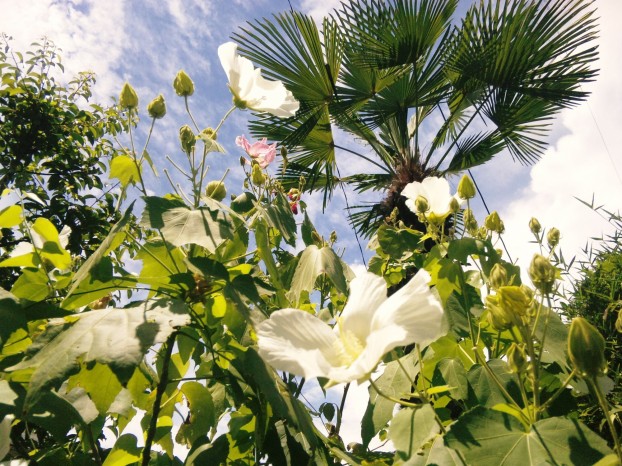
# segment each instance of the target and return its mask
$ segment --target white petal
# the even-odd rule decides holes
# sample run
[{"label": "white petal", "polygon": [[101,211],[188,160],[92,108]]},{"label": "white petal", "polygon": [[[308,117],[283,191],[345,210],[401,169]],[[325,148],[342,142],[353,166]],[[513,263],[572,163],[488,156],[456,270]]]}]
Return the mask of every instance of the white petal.
[{"label": "white petal", "polygon": [[429,289],[430,275],[422,268],[407,284],[383,303],[375,314],[371,327],[371,332],[367,340],[367,344],[371,350],[378,351],[382,350],[383,354],[398,346],[416,343],[423,345],[430,343],[446,333],[445,316],[440,300],[436,294]]},{"label": "white petal", "polygon": [[428,201],[430,211],[441,217],[448,213],[450,209],[450,203],[452,198],[450,191],[449,183],[444,178],[432,177],[427,177],[422,182],[422,187],[426,194],[425,196]]},{"label": "white petal", "polygon": [[65,225],[64,225],[60,233],[59,234],[59,241],[60,245],[64,248],[66,248],[68,244],[69,238],[71,234],[72,230],[69,226]]},{"label": "white petal", "polygon": [[264,360],[276,369],[285,371],[308,378],[317,377],[330,377],[331,369],[339,364],[338,357],[340,342],[330,327],[319,319],[309,313],[295,309],[282,309],[271,314],[270,318],[257,325],[256,332],[258,339],[259,353]]},{"label": "white petal", "polygon": [[370,332],[370,327],[374,313],[387,298],[387,289],[385,280],[381,277],[369,272],[363,274],[354,278],[350,283],[350,292],[348,300],[342,312],[341,316],[342,320],[340,324],[343,329],[351,332],[358,337],[361,342],[365,341]]},{"label": "white petal", "polygon": [[229,81],[230,85],[237,87],[238,83],[237,79],[233,83],[231,74],[234,70],[236,77],[239,76],[237,62],[237,45],[233,42],[228,42],[223,44],[218,47],[218,55],[222,66],[226,74]]},{"label": "white petal", "polygon": [[27,242],[19,242],[11,252],[8,257],[17,257],[28,254],[34,252],[34,248],[32,244]]}]

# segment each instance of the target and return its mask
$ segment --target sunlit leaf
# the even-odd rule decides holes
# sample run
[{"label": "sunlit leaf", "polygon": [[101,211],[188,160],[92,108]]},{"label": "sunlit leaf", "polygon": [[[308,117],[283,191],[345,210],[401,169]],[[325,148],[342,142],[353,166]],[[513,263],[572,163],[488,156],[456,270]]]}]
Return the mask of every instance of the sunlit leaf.
[{"label": "sunlit leaf", "polygon": [[19,224],[23,221],[23,210],[21,206],[17,205],[12,205],[0,210],[0,228],[11,228]]},{"label": "sunlit leaf", "polygon": [[140,178],[139,168],[132,158],[126,155],[118,155],[111,160],[110,167],[110,178],[114,178],[118,179],[124,188],[130,184],[134,184],[138,182]]},{"label": "sunlit leaf", "polygon": [[430,404],[425,404],[418,408],[403,408],[394,416],[389,429],[389,436],[398,451],[396,456],[402,460],[406,461],[415,456],[420,448],[440,431],[440,428],[436,421],[434,410]]}]

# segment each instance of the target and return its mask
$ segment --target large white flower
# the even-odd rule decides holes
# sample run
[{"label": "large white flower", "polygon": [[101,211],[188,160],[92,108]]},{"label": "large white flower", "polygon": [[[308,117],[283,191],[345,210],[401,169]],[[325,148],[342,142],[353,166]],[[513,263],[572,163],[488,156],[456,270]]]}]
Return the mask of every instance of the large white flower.
[{"label": "large white flower", "polygon": [[450,186],[446,179],[435,177],[429,177],[420,182],[412,182],[406,185],[402,191],[401,194],[407,198],[405,204],[412,211],[416,213],[417,211],[415,204],[416,199],[420,196],[426,200],[428,205],[428,209],[425,213],[426,218],[435,217],[438,219],[443,219],[451,212],[450,203],[455,198],[459,203],[463,200],[450,193]]},{"label": "large white flower", "polygon": [[429,287],[430,275],[421,269],[404,287],[388,298],[385,280],[369,272],[352,280],[349,299],[336,325],[332,328],[317,317],[301,310],[289,308],[276,311],[266,320],[257,325],[256,332],[258,339],[259,353],[273,368],[309,378],[326,377],[332,384],[366,380],[385,354],[396,347],[417,343],[424,345],[431,343],[446,332],[443,308],[437,296]]},{"label": "large white flower", "polygon": [[237,54],[237,44],[228,42],[219,46],[218,53],[221,63],[229,81],[229,87],[234,97],[234,104],[241,108],[247,108],[261,112],[267,112],[279,117],[289,117],[294,115],[299,107],[299,103],[285,87],[281,81],[273,81],[265,79],[261,74],[261,68],[255,69],[251,61]]}]

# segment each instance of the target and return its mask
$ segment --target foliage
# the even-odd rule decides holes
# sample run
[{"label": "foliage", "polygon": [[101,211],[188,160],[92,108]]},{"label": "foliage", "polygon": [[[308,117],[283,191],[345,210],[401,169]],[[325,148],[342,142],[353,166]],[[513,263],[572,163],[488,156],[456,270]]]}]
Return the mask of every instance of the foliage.
[{"label": "foliage", "polygon": [[[318,25],[311,17],[292,11],[250,22],[232,37],[240,43],[240,52],[259,64],[267,75],[284,82],[300,102],[300,112],[286,120],[260,115],[250,126],[252,134],[283,142],[290,152],[283,179],[285,185],[305,176],[308,190],[323,190],[325,207],[336,186],[343,183],[353,186],[356,191],[383,190],[384,200],[372,205],[362,205],[350,215],[354,226],[369,237],[396,206],[405,222],[408,215],[399,192],[411,181],[422,181],[426,176],[454,173],[484,163],[505,150],[522,163],[532,163],[542,155],[551,119],[562,109],[570,107],[586,99],[581,84],[594,78],[595,70],[590,66],[597,59],[595,19],[589,2],[574,0],[473,2],[463,18],[456,17],[457,0],[394,0],[387,2],[372,0],[350,0],[345,1]],[[342,176],[337,161],[365,164],[367,172]],[[363,145],[341,147],[333,135],[338,128]]]},{"label": "foliage", "polygon": [[[504,260],[497,249],[504,224],[497,214],[478,222],[467,203],[452,210],[447,221],[415,212],[418,229],[393,215],[383,221],[369,242],[374,254],[368,269],[386,282],[387,292],[422,268],[430,275],[434,303],[442,303],[446,333],[429,344],[415,344],[391,350],[369,377],[369,394],[361,424],[362,443],[346,443],[342,429],[349,384],[331,388],[327,380],[319,379],[318,397],[310,398],[306,379],[274,369],[264,361],[255,328],[279,309],[309,313],[331,326],[339,325],[346,302],[358,299],[350,284],[354,273],[336,251],[336,236],[324,239],[314,227],[301,195],[304,179],[292,189],[273,177],[256,161],[242,164],[243,188],[230,194],[230,202],[210,187],[208,158],[226,149],[215,140],[231,109],[215,129],[200,130],[190,110],[188,90],[182,92],[190,122],[179,131],[182,162],[174,165],[186,183],[171,183],[171,193],[156,195],[145,185],[144,169],[154,168],[146,150],[157,119],[164,114],[149,112],[151,124],[144,151],[138,154],[135,127],[141,122],[136,93],[127,82],[118,114],[128,132],[129,147],[118,147],[121,167],[111,162],[109,170],[117,174],[121,189],[115,200],[124,212],[88,256],[72,253],[55,223],[28,210],[29,204],[15,203],[0,210],[0,227],[24,235],[24,245],[0,267],[19,267],[19,276],[9,289],[0,289],[0,460],[16,460],[16,464],[67,465],[338,464],[590,464],[620,461],[622,450],[603,391],[608,379],[576,370],[567,355],[602,358],[591,346],[584,353],[553,306],[561,271],[550,261],[556,254],[555,234],[546,253],[540,228],[535,236],[541,249],[527,271],[533,286],[523,283],[520,268]],[[603,409],[614,448],[581,421],[577,392],[595,394],[590,406]],[[339,335],[347,351],[361,351],[346,332]],[[376,44],[369,58],[383,63],[382,44]],[[131,273],[116,260],[117,256],[136,264]],[[421,2],[422,9],[441,2]],[[179,447],[188,447],[184,460]]]},{"label": "foliage", "polygon": [[[105,237],[110,224],[118,219],[113,195],[103,189],[106,170],[106,159],[118,153],[109,138],[122,128],[115,110],[88,103],[95,80],[93,73],[81,73],[64,85],[64,70],[57,48],[49,40],[43,39],[24,54],[11,49],[8,37],[2,35],[0,58],[0,193],[10,188],[21,197],[25,215],[30,222],[39,217],[49,219],[59,231],[65,226],[71,228],[67,248],[73,255],[89,255]],[[22,240],[21,235],[14,235],[10,229],[4,229],[0,242],[4,257]],[[0,281],[3,287],[10,287],[16,276],[11,269],[4,269]]]}]

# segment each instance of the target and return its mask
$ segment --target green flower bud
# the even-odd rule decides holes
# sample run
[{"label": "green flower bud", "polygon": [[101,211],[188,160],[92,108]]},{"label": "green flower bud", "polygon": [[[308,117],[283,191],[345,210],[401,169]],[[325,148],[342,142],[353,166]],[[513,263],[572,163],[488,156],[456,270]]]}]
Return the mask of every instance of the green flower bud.
[{"label": "green flower bud", "polygon": [[513,316],[501,306],[497,295],[490,295],[486,297],[486,306],[488,313],[489,320],[493,327],[500,331],[508,329],[513,325]]},{"label": "green flower bud", "polygon": [[336,243],[337,239],[338,239],[337,234],[335,230],[333,230],[330,235],[330,243],[332,244]]},{"label": "green flower bud", "polygon": [[476,220],[472,210],[467,208],[463,213],[463,219],[464,225],[467,231],[473,236],[477,235],[478,225],[477,220]]},{"label": "green flower bud", "polygon": [[422,213],[422,214],[429,210],[429,206],[428,202],[426,198],[420,195],[415,199],[415,204],[416,210],[418,213]]},{"label": "green flower bud", "polygon": [[224,183],[218,180],[208,182],[206,189],[206,195],[209,197],[218,201],[222,201],[226,196],[226,189]]},{"label": "green flower bud", "polygon": [[459,183],[457,189],[457,195],[463,199],[470,199],[475,197],[476,193],[476,189],[474,184],[470,177],[464,174]]},{"label": "green flower bud", "polygon": [[485,218],[484,224],[487,230],[501,234],[503,233],[505,228],[503,222],[496,211],[494,211]]},{"label": "green flower bud", "polygon": [[213,140],[217,140],[217,134],[213,128],[209,127],[201,131],[201,135],[202,134]]},{"label": "green flower bud", "polygon": [[166,112],[166,106],[164,97],[160,94],[150,102],[147,108],[148,112],[151,117],[155,119],[159,119],[165,116]]},{"label": "green flower bud", "polygon": [[264,184],[265,180],[263,172],[259,164],[255,163],[252,166],[251,179],[253,183],[257,186],[261,186]]},{"label": "green flower bud", "polygon": [[550,293],[557,277],[557,270],[550,262],[547,258],[539,254],[535,254],[529,267],[528,273],[532,282],[537,289],[543,293]]},{"label": "green flower bud", "polygon": [[507,361],[511,372],[516,373],[520,373],[524,371],[527,367],[527,357],[524,349],[522,345],[518,345],[514,342],[513,342],[507,352]]},{"label": "green flower bud", "polygon": [[508,282],[507,271],[504,266],[499,263],[496,263],[491,270],[489,277],[489,283],[492,289],[498,289],[509,284]]},{"label": "green flower bud", "polygon": [[508,312],[517,317],[515,321],[516,324],[520,324],[521,320],[517,318],[526,316],[530,307],[532,298],[521,286],[502,286],[497,291],[497,295],[499,300],[499,304]]},{"label": "green flower bud", "polygon": [[583,377],[594,378],[605,373],[607,368],[607,364],[604,353],[605,347],[605,340],[595,327],[582,317],[577,317],[572,320],[568,336],[568,354],[571,362],[574,367]]},{"label": "green flower bud", "polygon": [[194,91],[194,84],[190,77],[181,69],[177,74],[174,80],[173,86],[177,94],[177,95],[186,97],[193,95]]},{"label": "green flower bud", "polygon": [[455,214],[456,213],[460,210],[460,205],[459,201],[455,198],[452,198],[449,205],[451,212]]},{"label": "green flower bud", "polygon": [[541,229],[541,225],[538,220],[534,217],[533,216],[529,222],[529,227],[531,231],[534,235],[538,235],[540,233]]},{"label": "green flower bud", "polygon": [[550,248],[553,248],[559,244],[560,236],[560,231],[556,228],[551,228],[547,234],[547,241]]},{"label": "green flower bud", "polygon": [[122,108],[133,109],[138,106],[138,97],[135,91],[131,85],[127,81],[123,87],[119,99],[119,104]]},{"label": "green flower bud", "polygon": [[189,153],[192,151],[196,143],[196,138],[192,130],[188,125],[183,125],[180,129],[179,133],[181,145],[184,152]]}]

